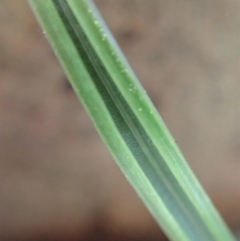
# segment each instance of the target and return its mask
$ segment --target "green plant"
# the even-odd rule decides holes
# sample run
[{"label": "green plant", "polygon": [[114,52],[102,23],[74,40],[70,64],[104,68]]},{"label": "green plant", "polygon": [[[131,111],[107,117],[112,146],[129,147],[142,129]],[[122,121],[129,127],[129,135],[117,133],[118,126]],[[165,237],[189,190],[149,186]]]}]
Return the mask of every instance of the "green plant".
[{"label": "green plant", "polygon": [[66,73],[77,95],[81,100],[92,119],[99,133],[111,152],[122,171],[138,193],[152,214],[170,239],[177,241],[230,241],[234,239],[185,161],[175,142],[152,103],[138,81],[91,1],[85,0],[53,0],[49,1],[35,0],[30,0],[31,5]]}]

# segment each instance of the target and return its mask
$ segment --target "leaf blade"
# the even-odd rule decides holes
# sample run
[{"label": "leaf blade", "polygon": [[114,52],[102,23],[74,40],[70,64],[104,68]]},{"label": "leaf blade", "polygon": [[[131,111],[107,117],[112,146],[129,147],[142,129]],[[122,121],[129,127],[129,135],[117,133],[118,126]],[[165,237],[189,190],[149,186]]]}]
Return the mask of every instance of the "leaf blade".
[{"label": "leaf blade", "polygon": [[[161,118],[154,107],[136,78],[125,59],[118,49],[110,34],[99,17],[92,3],[88,1],[79,1],[73,0],[69,1],[55,0],[49,3],[44,3],[32,0],[31,3],[39,17],[40,21],[47,32],[50,40],[72,83],[77,95],[81,98],[88,112],[92,118],[100,134],[110,149],[118,164],[144,201],[157,220],[171,239],[184,241],[191,240],[234,240],[223,223],[188,166]],[[58,39],[65,35],[64,40]],[[47,20],[42,17],[48,15]],[[222,228],[219,233],[219,224]],[[131,86],[132,91],[128,90]]]}]

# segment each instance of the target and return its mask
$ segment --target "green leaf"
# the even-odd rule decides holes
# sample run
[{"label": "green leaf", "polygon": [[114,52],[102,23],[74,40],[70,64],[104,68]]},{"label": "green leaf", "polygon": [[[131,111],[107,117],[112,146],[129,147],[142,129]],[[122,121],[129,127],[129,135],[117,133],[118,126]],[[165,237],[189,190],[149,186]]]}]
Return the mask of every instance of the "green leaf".
[{"label": "green leaf", "polygon": [[29,0],[31,5],[38,19],[65,71],[77,95],[81,100],[94,123],[96,128],[124,174],[135,189],[159,224],[171,240],[180,241],[230,241],[234,240],[232,235],[198,182],[190,169],[163,121],[125,59],[93,3],[87,0]]}]

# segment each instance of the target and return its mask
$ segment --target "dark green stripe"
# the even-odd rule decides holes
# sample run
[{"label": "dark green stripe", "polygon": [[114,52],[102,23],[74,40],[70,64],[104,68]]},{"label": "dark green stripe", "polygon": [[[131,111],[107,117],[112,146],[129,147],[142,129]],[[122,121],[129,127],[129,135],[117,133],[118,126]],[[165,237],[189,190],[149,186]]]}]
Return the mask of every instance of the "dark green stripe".
[{"label": "dark green stripe", "polygon": [[[163,159],[135,115],[128,104],[123,97],[112,80],[95,51],[88,40],[82,28],[77,21],[74,15],[65,0],[52,0],[64,25],[75,46],[78,53],[91,77],[107,108],[119,132],[144,172],[170,212],[174,213],[175,218],[192,240],[201,241],[200,233],[205,235],[205,241],[207,241],[207,238],[212,239],[212,237],[208,230],[196,211],[195,208],[185,194]],[[148,159],[147,155],[142,148],[142,143],[144,143],[146,149],[150,151],[151,154],[158,163],[161,168],[161,176],[156,171]],[[132,121],[131,125],[127,125],[126,117]],[[199,231],[198,227],[204,227],[204,230]],[[191,218],[194,214],[195,218],[193,221]],[[116,103],[115,98],[117,97],[119,101]],[[172,186],[172,190],[168,189]],[[133,124],[135,127],[133,131]],[[161,182],[159,181],[161,177]]]}]

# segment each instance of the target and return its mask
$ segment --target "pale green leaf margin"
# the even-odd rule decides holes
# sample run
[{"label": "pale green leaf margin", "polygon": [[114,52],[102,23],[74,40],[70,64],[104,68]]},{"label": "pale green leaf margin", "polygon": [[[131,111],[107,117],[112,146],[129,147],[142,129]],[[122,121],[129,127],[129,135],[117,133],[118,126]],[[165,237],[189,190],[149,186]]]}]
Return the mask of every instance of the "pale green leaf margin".
[{"label": "pale green leaf margin", "polygon": [[[234,238],[217,212],[190,169],[172,137],[158,113],[129,66],[92,2],[84,0],[60,0],[55,2],[63,6],[67,5],[81,26],[93,48],[119,91],[132,110],[161,156],[163,160],[156,160],[149,158],[150,162],[146,163],[146,167],[154,167],[159,177],[158,183],[164,182],[180,207],[169,206],[164,197],[164,193],[160,195],[150,179],[134,156],[119,131],[91,77],[78,53],[74,44],[66,29],[52,0],[29,0],[32,7],[53,48],[73,86],[76,93],[81,100],[92,119],[99,133],[110,150],[116,161],[127,178],[136,190],[152,214],[170,239],[177,241],[232,241]],[[160,162],[165,162],[170,171],[169,178],[161,167]],[[188,207],[183,198],[188,198],[195,212],[187,211]],[[179,219],[182,213],[175,209],[181,207],[188,220]],[[183,228],[188,225],[195,225],[196,232]],[[125,115],[126,121],[133,131],[135,127],[130,124],[129,116]],[[173,179],[177,181],[179,187],[170,184]],[[116,95],[115,103],[118,107],[118,100]],[[141,137],[135,139],[141,143]],[[114,98],[114,91],[110,91]],[[149,150],[144,150],[146,154]]]}]

